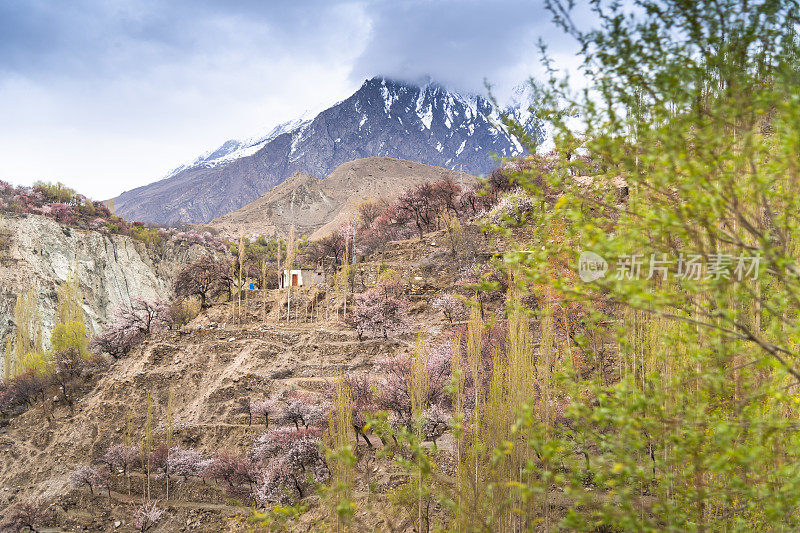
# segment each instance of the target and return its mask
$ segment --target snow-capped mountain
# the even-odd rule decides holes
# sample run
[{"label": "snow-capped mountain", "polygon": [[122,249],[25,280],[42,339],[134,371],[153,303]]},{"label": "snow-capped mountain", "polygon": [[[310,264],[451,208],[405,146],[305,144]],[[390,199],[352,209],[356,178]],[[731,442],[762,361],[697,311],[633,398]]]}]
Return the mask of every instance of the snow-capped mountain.
[{"label": "snow-capped mountain", "polygon": [[[523,151],[522,146],[498,124],[499,112],[483,97],[451,92],[436,83],[414,84],[377,77],[368,80],[350,97],[321,112],[311,119],[305,117],[276,127],[266,135],[240,141],[232,140],[178,168],[160,181],[124,193],[115,200],[116,212],[129,219],[160,223],[205,222],[249,203],[296,172],[302,172],[322,178],[346,161],[372,156],[387,156],[455,169],[474,174],[485,174],[497,165],[496,156],[503,157],[518,155]],[[532,135],[541,136],[541,126],[528,115],[527,106],[516,101],[505,111],[522,120]]]},{"label": "snow-capped mountain", "polygon": [[300,117],[276,126],[266,134],[239,140],[228,140],[217,148],[207,151],[191,161],[177,167],[167,174],[164,179],[168,178],[186,170],[197,168],[213,168],[219,165],[223,165],[240,158],[249,156],[254,154],[270,141],[284,133],[291,132],[310,122],[313,117],[310,112],[306,112]]}]

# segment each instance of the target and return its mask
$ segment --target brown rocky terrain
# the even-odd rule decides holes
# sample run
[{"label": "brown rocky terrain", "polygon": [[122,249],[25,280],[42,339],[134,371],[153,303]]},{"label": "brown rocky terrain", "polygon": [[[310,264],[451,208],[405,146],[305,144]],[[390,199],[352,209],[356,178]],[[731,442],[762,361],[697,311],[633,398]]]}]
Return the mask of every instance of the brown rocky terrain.
[{"label": "brown rocky terrain", "polygon": [[269,191],[257,200],[237,210],[214,219],[210,226],[236,237],[241,230],[246,234],[257,234],[273,237],[284,237],[288,235],[290,226],[295,223],[297,235],[308,235],[313,239],[323,237],[333,232],[341,225],[350,221],[359,204],[368,199],[393,201],[404,191],[421,184],[447,179],[466,186],[477,184],[477,178],[466,173],[453,171],[446,168],[387,157],[369,157],[343,163],[322,180],[308,174],[298,173]]},{"label": "brown rocky terrain", "polygon": [[[385,249],[356,266],[356,290],[371,283],[388,266],[398,273],[411,303],[412,329],[396,337],[359,340],[354,331],[338,319],[342,298],[313,288],[299,289],[299,296],[316,301],[315,314],[307,307],[288,322],[284,320],[286,292],[274,290],[247,300],[242,318],[233,319],[233,303],[218,303],[179,331],[156,333],[124,359],[115,361],[90,384],[72,412],[55,400],[42,401],[0,430],[0,515],[14,502],[36,499],[50,503],[53,523],[65,531],[132,531],[131,517],[145,490],[146,481],[141,474],[114,476],[110,493],[71,488],[67,479],[74,466],[96,460],[110,444],[123,442],[129,431],[133,444],[141,441],[149,397],[152,401],[155,441],[165,437],[166,405],[172,402],[173,443],[209,453],[225,449],[246,453],[264,428],[239,410],[241,399],[262,399],[292,389],[319,394],[341,371],[346,375],[374,373],[382,359],[409,352],[420,330],[431,342],[442,336],[447,328],[446,320],[428,304],[439,293],[451,290],[460,270],[486,254],[478,249],[453,259],[441,233],[433,233],[424,239],[389,243]],[[250,529],[248,504],[234,503],[217,484],[198,481],[172,482],[168,499],[164,479],[150,479],[150,493],[167,512],[153,531],[234,531]],[[384,491],[405,479],[390,464],[374,460],[373,452],[360,444],[356,499],[363,499],[370,490]],[[320,506],[311,497],[311,508],[290,530],[317,531]],[[488,244],[472,227],[469,241]],[[381,530],[381,517],[370,520]],[[447,434],[439,443],[447,448]]]}]

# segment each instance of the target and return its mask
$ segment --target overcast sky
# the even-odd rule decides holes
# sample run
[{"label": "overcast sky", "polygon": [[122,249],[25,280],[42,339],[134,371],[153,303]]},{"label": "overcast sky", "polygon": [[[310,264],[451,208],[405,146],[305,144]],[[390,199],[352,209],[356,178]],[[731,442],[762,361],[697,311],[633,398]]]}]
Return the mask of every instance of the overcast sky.
[{"label": "overcast sky", "polygon": [[235,0],[74,0],[0,0],[0,179],[27,185],[38,179],[63,182],[98,200],[163,177],[169,170],[228,139],[247,137],[263,132],[310,109],[321,109],[352,94],[366,78],[381,74],[412,80],[426,75],[460,91],[482,92],[486,78],[502,93],[538,71],[537,39],[541,36],[568,59],[567,38],[554,28],[540,0],[291,1]]}]

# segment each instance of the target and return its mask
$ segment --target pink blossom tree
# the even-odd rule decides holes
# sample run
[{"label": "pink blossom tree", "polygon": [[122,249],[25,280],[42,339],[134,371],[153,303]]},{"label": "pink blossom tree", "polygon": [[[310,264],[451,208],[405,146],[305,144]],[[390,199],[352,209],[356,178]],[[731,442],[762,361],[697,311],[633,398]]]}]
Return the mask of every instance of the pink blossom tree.
[{"label": "pink blossom tree", "polygon": [[402,295],[399,285],[393,282],[386,281],[378,284],[362,293],[355,296],[355,304],[352,315],[352,322],[356,329],[359,339],[362,339],[365,332],[369,331],[372,335],[381,334],[387,339],[389,332],[402,331],[408,328],[409,322],[407,314],[408,302]]},{"label": "pink blossom tree", "polygon": [[294,442],[300,439],[307,438],[319,440],[322,434],[321,428],[317,427],[306,428],[297,430],[290,427],[285,427],[268,430],[264,433],[255,441],[251,454],[251,458],[253,462],[261,464],[266,464],[271,460],[282,455],[290,448],[294,445]]},{"label": "pink blossom tree", "polygon": [[285,505],[292,503],[292,497],[285,487],[290,486],[296,491],[301,498],[303,494],[303,488],[298,478],[293,472],[288,462],[282,458],[278,458],[271,461],[263,472],[253,493],[253,497],[260,505],[265,506],[270,503],[277,503]]},{"label": "pink blossom tree", "polygon": [[426,183],[406,191],[400,195],[395,204],[399,215],[402,216],[416,227],[419,239],[422,240],[424,232],[432,230],[438,218],[439,213],[441,209],[433,184]]},{"label": "pink blossom tree", "polygon": [[456,321],[464,320],[467,316],[467,307],[461,299],[451,294],[445,294],[433,300],[431,307],[439,311],[443,314],[450,324]]},{"label": "pink blossom tree", "polygon": [[436,444],[436,440],[444,434],[449,428],[449,423],[450,417],[445,409],[438,405],[431,405],[424,413],[422,431],[425,440],[429,440]]},{"label": "pink blossom tree", "polygon": [[11,396],[16,403],[33,406],[36,401],[44,398],[47,391],[51,384],[49,377],[41,374],[32,369],[29,369],[13,378],[10,383]]},{"label": "pink blossom tree", "polygon": [[168,307],[159,300],[146,300],[135,296],[128,304],[116,309],[108,326],[98,335],[93,338],[91,345],[96,351],[105,352],[117,357],[126,354],[152,332],[168,328],[170,324],[170,315]]},{"label": "pink blossom tree", "polygon": [[[383,375],[375,388],[379,391],[375,400],[379,407],[390,413],[393,425],[398,428],[403,427],[411,428],[413,422],[411,398],[408,386],[408,379],[411,369],[411,359],[407,356],[400,356],[386,360],[382,363]],[[424,404],[428,406],[445,406],[449,400],[446,388],[450,380],[450,368],[451,347],[449,343],[442,343],[426,349],[426,371],[428,375],[428,386]]]},{"label": "pink blossom tree", "polygon": [[265,427],[269,428],[270,413],[275,413],[278,407],[275,401],[270,399],[265,400],[250,402],[249,407],[249,413],[251,422],[253,417],[257,418],[263,418],[265,423]]},{"label": "pink blossom tree", "polygon": [[20,532],[24,531],[37,532],[40,528],[48,519],[47,506],[43,503],[36,500],[31,502],[20,502],[6,509],[4,518],[0,522],[0,531],[7,532]]},{"label": "pink blossom tree", "polygon": [[167,464],[169,472],[182,478],[185,483],[190,477],[201,477],[209,462],[198,452],[194,450],[177,447],[172,447],[167,459]]},{"label": "pink blossom tree", "polygon": [[291,491],[296,491],[298,499],[305,497],[310,491],[309,481],[320,483],[330,478],[330,472],[321,451],[321,444],[318,438],[304,436],[290,441],[284,453],[270,460],[265,468],[253,493],[254,499],[262,505],[271,502],[287,504],[292,502]]},{"label": "pink blossom tree", "polygon": [[283,408],[282,413],[282,418],[288,422],[295,424],[295,429],[299,429],[301,423],[305,427],[308,425],[305,419],[308,412],[308,405],[301,399],[290,399]]},{"label": "pink blossom tree", "polygon": [[120,471],[123,475],[127,475],[129,470],[136,462],[139,456],[139,452],[136,446],[127,446],[120,444],[114,444],[108,448],[100,459],[101,462],[107,466],[110,471]]},{"label": "pink blossom tree", "polygon": [[52,375],[53,382],[57,385],[62,399],[69,408],[71,413],[74,409],[74,402],[84,382],[84,374],[89,365],[89,361],[85,359],[73,348],[57,352],[54,356],[54,371]]},{"label": "pink blossom tree", "polygon": [[248,458],[244,456],[240,456],[226,450],[222,450],[213,456],[211,460],[205,466],[203,473],[203,477],[210,478],[227,485],[227,489],[232,495],[241,492],[241,486],[245,484],[249,485],[251,489],[253,484],[257,482],[258,471],[256,465]]},{"label": "pink blossom tree", "polygon": [[155,472],[158,478],[169,478],[171,472],[169,468],[168,459],[170,451],[166,444],[162,443],[153,448],[148,457],[148,466],[150,470]]},{"label": "pink blossom tree", "polygon": [[73,223],[75,218],[74,211],[72,207],[63,203],[55,203],[50,206],[50,216],[55,220],[60,223],[69,225]]},{"label": "pink blossom tree", "polygon": [[188,297],[196,297],[200,298],[202,308],[206,308],[208,304],[208,299],[229,290],[232,282],[232,270],[230,262],[226,260],[218,260],[210,255],[206,255],[183,268],[178,274],[173,285],[176,296],[183,298]]},{"label": "pink blossom tree", "polygon": [[367,423],[367,417],[378,410],[374,397],[372,383],[364,376],[350,376],[345,379],[350,395],[352,403],[352,423],[356,438],[356,445],[358,445],[359,436],[361,436],[369,447],[373,447],[372,443],[367,436],[365,428]]},{"label": "pink blossom tree", "polygon": [[108,471],[104,468],[100,467],[95,467],[88,465],[79,465],[70,473],[69,478],[70,485],[74,488],[79,488],[83,486],[89,486],[90,493],[94,494],[94,488],[106,488],[109,492],[110,498],[110,479]]}]

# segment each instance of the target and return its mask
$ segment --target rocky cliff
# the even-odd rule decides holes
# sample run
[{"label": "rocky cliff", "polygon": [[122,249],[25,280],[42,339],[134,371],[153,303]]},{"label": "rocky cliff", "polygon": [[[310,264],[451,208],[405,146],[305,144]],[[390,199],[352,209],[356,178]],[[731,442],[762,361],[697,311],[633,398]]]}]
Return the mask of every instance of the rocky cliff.
[{"label": "rocky cliff", "polygon": [[0,333],[1,340],[14,331],[14,307],[17,296],[33,288],[38,296],[38,312],[45,344],[49,344],[49,333],[54,324],[57,286],[65,282],[73,269],[77,270],[88,330],[97,332],[114,310],[134,297],[167,299],[170,294],[172,278],[180,266],[208,252],[202,246],[166,241],[158,245],[148,245],[125,236],[103,234],[98,232],[77,230],[57,223],[51,219],[35,215],[4,215],[0,223]]}]

